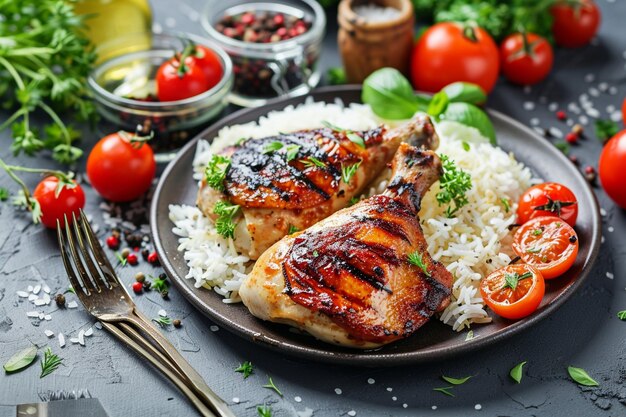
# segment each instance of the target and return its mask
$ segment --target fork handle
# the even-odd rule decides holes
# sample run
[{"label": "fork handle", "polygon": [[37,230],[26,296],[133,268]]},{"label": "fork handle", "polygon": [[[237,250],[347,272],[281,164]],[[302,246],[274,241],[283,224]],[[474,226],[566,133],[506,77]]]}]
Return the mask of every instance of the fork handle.
[{"label": "fork handle", "polygon": [[130,317],[120,317],[120,321],[128,321],[143,331],[149,336],[171,362],[181,375],[185,376],[194,392],[220,417],[236,417],[234,413],[230,410],[225,402],[216,394],[211,390],[204,380],[169,341],[162,334],[150,321],[147,317],[135,309]]},{"label": "fork handle", "polygon": [[168,367],[161,363],[147,351],[113,324],[102,321],[102,325],[110,332],[139,355],[146,359],[172,381],[193,404],[203,417],[217,417],[197,395],[193,390],[184,383],[176,373],[172,372]]}]

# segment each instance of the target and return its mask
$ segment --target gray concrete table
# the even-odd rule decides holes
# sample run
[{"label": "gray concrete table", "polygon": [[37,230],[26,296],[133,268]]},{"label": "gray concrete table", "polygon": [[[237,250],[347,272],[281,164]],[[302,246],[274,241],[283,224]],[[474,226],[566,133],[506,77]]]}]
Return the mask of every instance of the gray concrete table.
[{"label": "gray concrete table", "polygon": [[[560,310],[528,331],[482,351],[442,362],[388,369],[353,368],[313,363],[274,353],[244,341],[208,321],[173,289],[167,302],[154,293],[136,297],[140,309],[153,318],[161,308],[184,320],[182,329],[165,329],[166,335],[217,392],[230,403],[237,416],[257,416],[256,405],[270,404],[274,416],[477,416],[626,416],[626,365],[626,324],[615,317],[626,305],[626,213],[615,206],[599,188],[596,194],[604,211],[603,231],[605,238],[600,257],[588,281]],[[87,389],[102,402],[110,416],[194,416],[194,411],[173,386],[104,331],[96,329],[84,347],[70,343],[63,349],[44,335],[44,328],[63,333],[69,339],[95,323],[81,308],[60,311],[50,306],[37,308],[53,316],[51,321],[28,318],[25,312],[36,309],[27,301],[20,300],[16,292],[44,280],[54,292],[68,288],[54,233],[29,223],[27,216],[4,203],[0,207],[0,362],[4,362],[17,350],[31,342],[41,346],[50,345],[65,361],[60,370],[41,380],[36,365],[16,375],[0,375],[0,405],[35,401],[48,390]],[[557,50],[557,66],[546,83],[528,90],[501,82],[490,98],[489,105],[527,124],[567,131],[569,127],[555,118],[554,111],[561,108],[579,121],[576,104],[584,93],[606,119],[612,116],[626,94],[626,37],[625,33],[626,1],[599,0],[604,19],[599,38],[591,46],[577,50]],[[155,30],[171,28],[202,34],[196,11],[203,7],[202,0],[169,1],[154,0]],[[565,370],[568,364],[584,368],[600,382],[600,388],[584,389],[570,381]],[[591,137],[572,149],[584,165],[595,165],[602,146]],[[321,64],[326,68],[340,64],[335,39],[336,30],[332,15]],[[49,159],[12,158],[8,131],[0,132],[1,158],[33,166],[53,166]],[[454,399],[431,390],[442,385],[441,374],[457,376],[475,375],[469,382],[457,388]],[[515,385],[507,375],[512,366],[524,360],[528,362],[522,384]],[[97,223],[103,220],[97,196],[87,187],[88,209]],[[245,381],[233,368],[245,360],[253,361],[255,373]],[[285,397],[262,387],[270,375]],[[128,284],[138,269],[124,268],[118,270]],[[88,150],[98,135],[90,133],[83,142]],[[15,188],[4,175],[0,174],[0,186]],[[141,271],[159,272],[143,266]],[[586,132],[593,131],[590,121]]]}]

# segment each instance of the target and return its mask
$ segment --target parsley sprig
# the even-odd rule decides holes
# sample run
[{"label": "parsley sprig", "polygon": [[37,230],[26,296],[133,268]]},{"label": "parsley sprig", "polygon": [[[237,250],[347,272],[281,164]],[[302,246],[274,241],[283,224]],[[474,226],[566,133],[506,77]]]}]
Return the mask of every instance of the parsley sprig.
[{"label": "parsley sprig", "polygon": [[423,271],[426,276],[430,277],[431,275],[428,271],[427,267],[424,262],[423,259],[422,254],[418,251],[420,250],[416,250],[416,251],[408,255],[408,261],[412,264],[418,267]]},{"label": "parsley sprig", "polygon": [[245,361],[239,365],[235,370],[235,372],[238,372],[243,374],[243,378],[246,379],[251,375],[254,373],[253,364],[249,361]]},{"label": "parsley sprig", "polygon": [[218,216],[215,222],[217,233],[226,238],[233,238],[236,225],[233,220],[240,208],[240,206],[224,201],[220,201],[215,204],[213,212]]},{"label": "parsley sprig", "polygon": [[278,388],[273,381],[271,377],[269,377],[268,384],[263,385],[264,388],[272,389],[273,390],[281,397],[283,397],[283,395],[281,391]]},{"label": "parsley sprig", "polygon": [[40,379],[50,374],[56,370],[62,363],[63,359],[53,353],[49,346],[44,352],[44,356],[41,361],[41,370]]},{"label": "parsley sprig", "polygon": [[205,179],[207,183],[210,187],[220,191],[224,191],[224,181],[226,177],[227,171],[230,166],[231,162],[229,158],[221,155],[213,155],[207,166],[205,170]]},{"label": "parsley sprig", "polygon": [[465,193],[472,188],[471,176],[467,173],[456,166],[455,162],[446,155],[442,154],[441,158],[443,166],[443,174],[440,179],[440,192],[436,194],[436,199],[439,205],[449,204],[446,210],[446,216],[450,218],[454,217],[458,210],[469,203]]}]

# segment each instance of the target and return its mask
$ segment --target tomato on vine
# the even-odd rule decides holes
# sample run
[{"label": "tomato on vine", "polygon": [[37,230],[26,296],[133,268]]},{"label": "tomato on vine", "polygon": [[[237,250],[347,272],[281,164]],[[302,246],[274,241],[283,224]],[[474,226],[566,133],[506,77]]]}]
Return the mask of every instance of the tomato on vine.
[{"label": "tomato on vine", "polygon": [[501,67],[506,78],[512,82],[523,85],[532,85],[541,81],[547,77],[553,67],[554,56],[552,48],[546,39],[534,33],[522,33],[513,34],[505,38],[500,47]]},{"label": "tomato on vine", "polygon": [[601,20],[601,15],[598,5],[592,0],[561,0],[551,7],[551,13],[553,17],[553,23],[552,30],[556,44],[560,46],[572,48],[586,46],[596,34],[598,30]]},{"label": "tomato on vine", "polygon": [[534,185],[524,192],[520,198],[517,212],[518,218],[518,223],[523,224],[533,218],[545,216],[552,216],[559,217],[573,227],[576,223],[578,212],[578,205],[576,197],[572,191],[567,187],[562,184],[551,182]]},{"label": "tomato on vine", "polygon": [[195,96],[204,92],[210,88],[209,83],[203,69],[191,55],[191,51],[186,49],[182,55],[173,57],[162,64],[159,68],[156,75],[157,94],[159,101],[174,101],[181,100]]},{"label": "tomato on vine", "polygon": [[84,208],[85,202],[85,194],[81,187],[73,180],[60,179],[59,177],[51,175],[43,179],[35,188],[32,196],[40,206],[41,216],[40,220],[43,225],[49,228],[56,229],[58,220],[60,226],[64,226],[66,215],[69,222],[71,222],[74,215],[78,216],[80,213],[80,209]]},{"label": "tomato on vine", "polygon": [[195,50],[193,55],[191,56],[202,70],[206,78],[208,85],[208,89],[212,88],[217,85],[223,76],[223,69],[219,55],[209,48],[201,45],[195,45]]}]

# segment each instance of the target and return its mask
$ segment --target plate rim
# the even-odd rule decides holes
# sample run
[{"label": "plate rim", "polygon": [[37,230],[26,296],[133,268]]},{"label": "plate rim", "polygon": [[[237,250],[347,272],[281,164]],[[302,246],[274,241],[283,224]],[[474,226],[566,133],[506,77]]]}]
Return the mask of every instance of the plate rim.
[{"label": "plate rim", "polygon": [[[359,366],[397,366],[446,359],[456,356],[461,356],[471,351],[482,349],[524,331],[542,321],[563,305],[579,288],[588,277],[598,257],[602,232],[600,211],[597,197],[590,186],[586,181],[582,182],[586,198],[590,197],[592,210],[590,248],[589,254],[577,278],[560,294],[536,314],[508,325],[498,333],[470,340],[463,344],[452,347],[423,348],[417,351],[410,352],[386,353],[375,355],[371,351],[335,352],[316,347],[302,346],[296,343],[281,341],[251,330],[222,316],[205,303],[194,293],[195,287],[188,283],[188,279],[178,276],[162,244],[157,219],[157,207],[166,179],[181,158],[194,148],[199,140],[204,138],[205,133],[217,127],[221,128],[247,114],[258,110],[258,108],[242,108],[216,121],[197,135],[178,151],[175,157],[166,167],[160,177],[151,202],[149,222],[154,244],[163,268],[185,300],[210,319],[240,337],[277,352],[286,352],[297,357],[318,361]],[[487,108],[489,116],[523,131],[530,135],[543,140],[537,133],[524,124],[501,112]],[[306,97],[322,94],[334,93],[338,95],[358,92],[362,90],[362,85],[344,85],[340,86],[326,86],[312,90]],[[277,98],[269,101],[263,107],[281,104],[285,106],[301,101],[304,96]],[[555,150],[556,157],[564,163],[571,163],[562,153]]]}]

